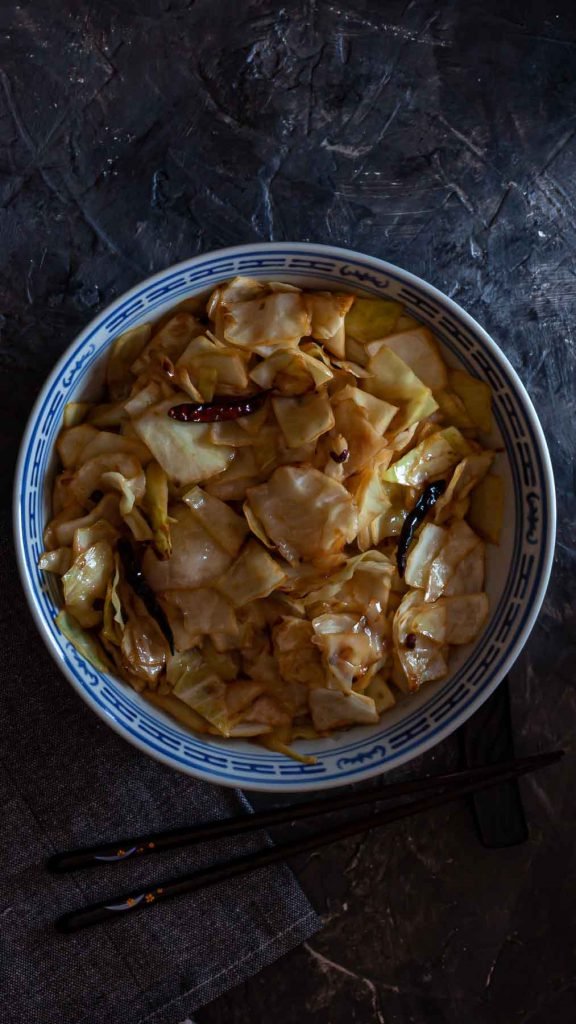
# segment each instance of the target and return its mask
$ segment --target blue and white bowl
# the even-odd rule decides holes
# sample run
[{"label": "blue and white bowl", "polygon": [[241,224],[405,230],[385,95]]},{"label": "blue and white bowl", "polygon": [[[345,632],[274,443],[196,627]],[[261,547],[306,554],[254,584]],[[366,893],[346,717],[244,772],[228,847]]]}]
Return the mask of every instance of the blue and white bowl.
[{"label": "blue and white bowl", "polygon": [[[73,342],[51,373],[34,407],[23,439],[15,486],[16,545],[24,588],[40,633],[56,661],[82,698],[118,733],[146,753],[179,770],[218,784],[279,793],[330,788],[365,779],[407,762],[432,747],[463,723],[497,686],[517,658],[533,626],[543,599],[551,568],[555,534],[555,502],[553,476],[545,438],[528,395],[508,360],[487,333],[453,301],[415,276],[381,260],[343,249],[307,243],[263,243],[233,247],[187,260],[146,280],[105,309]],[[380,724],[341,732],[328,739],[298,743],[303,752],[316,755],[316,765],[305,765],[242,741],[222,741],[193,735],[142,700],[127,684],[94,670],[54,626],[58,597],[54,581],[37,569],[55,466],[54,446],[66,402],[97,396],[102,384],[104,363],[109,342],[129,327],[161,316],[175,304],[237,274],[285,280],[304,286],[347,290],[397,299],[441,341],[448,364],[458,365],[491,384],[494,401],[495,436],[505,452],[497,458],[506,486],[505,526],[500,547],[488,549],[487,582],[491,610],[488,625],[475,643],[453,654],[449,679],[429,686],[385,715]]]}]

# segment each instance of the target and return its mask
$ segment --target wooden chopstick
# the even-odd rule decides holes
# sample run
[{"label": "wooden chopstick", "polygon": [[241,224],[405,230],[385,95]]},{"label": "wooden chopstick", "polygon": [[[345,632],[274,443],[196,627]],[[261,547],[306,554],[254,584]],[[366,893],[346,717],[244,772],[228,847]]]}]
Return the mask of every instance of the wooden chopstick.
[{"label": "wooden chopstick", "polygon": [[411,779],[387,785],[378,789],[351,791],[331,797],[303,802],[295,805],[224,819],[183,828],[116,840],[105,844],[54,854],[47,862],[48,869],[58,873],[90,867],[100,867],[155,853],[197,844],[207,841],[239,835],[324,814],[412,795],[439,791],[457,783],[481,781],[501,772],[504,764],[496,763],[444,774]]},{"label": "wooden chopstick", "polygon": [[[304,837],[271,847],[176,878],[108,899],[65,914],[56,921],[56,927],[62,932],[74,932],[86,927],[123,917],[126,913],[152,906],[177,896],[190,893],[207,886],[226,881],[261,867],[282,861],[297,854],[310,851],[343,839],[437,807],[476,791],[552,764],[563,756],[563,750],[534,755],[499,765],[498,771],[483,769],[474,772],[474,779],[470,778],[470,772],[456,773],[461,778],[439,791],[413,801],[382,810],[364,818],[360,818],[325,829],[322,833]],[[467,776],[462,782],[461,775]]]}]

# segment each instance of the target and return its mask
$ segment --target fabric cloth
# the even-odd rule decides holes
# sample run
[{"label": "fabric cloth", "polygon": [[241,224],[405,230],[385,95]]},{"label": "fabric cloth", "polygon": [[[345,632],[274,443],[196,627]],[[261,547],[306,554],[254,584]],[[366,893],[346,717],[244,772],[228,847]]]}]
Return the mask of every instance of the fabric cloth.
[{"label": "fabric cloth", "polygon": [[201,1006],[262,968],[315,931],[319,920],[287,867],[266,869],[118,921],[67,936],[54,931],[53,920],[63,912],[129,889],[141,882],[162,880],[256,848],[266,837],[240,838],[97,870],[52,877],[43,866],[50,853],[108,839],[226,816],[250,809],[241,793],[201,783],[160,765],[122,740],[81,701],[48,655],[28,613],[14,563],[8,514],[1,528],[0,583],[0,648],[3,672],[0,688],[0,793],[3,827],[0,833],[0,921],[2,980],[0,987],[0,1019],[6,1024],[178,1024]]}]

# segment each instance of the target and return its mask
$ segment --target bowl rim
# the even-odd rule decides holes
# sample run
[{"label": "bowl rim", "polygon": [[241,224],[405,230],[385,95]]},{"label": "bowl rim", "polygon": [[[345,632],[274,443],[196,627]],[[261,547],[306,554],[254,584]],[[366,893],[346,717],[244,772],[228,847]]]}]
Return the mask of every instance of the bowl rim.
[{"label": "bowl rim", "polygon": [[[553,469],[545,435],[529,395],[519,376],[507,357],[487,331],[462,307],[439,289],[412,272],[378,257],[343,247],[311,242],[260,241],[235,245],[204,252],[178,262],[142,279],[99,311],[69,343],[46,378],[30,412],[20,444],[13,485],[13,530],[19,575],[34,622],[54,661],[87,705],[122,738],[157,761],[194,778],[231,788],[265,792],[308,792],[337,787],[368,779],[396,768],[429,751],[462,725],[491,695],[517,660],[534,626],[543,602],[552,569],[556,532],[556,500]],[[532,429],[536,448],[541,459],[549,526],[544,539],[545,548],[540,577],[520,633],[488,685],[482,688],[453,721],[449,721],[432,736],[424,738],[416,750],[408,750],[395,756],[393,764],[368,765],[356,776],[325,780],[320,777],[283,782],[280,788],[276,778],[249,781],[217,777],[209,770],[177,762],[169,755],[155,749],[125,727],[82,688],[66,663],[63,652],[56,639],[47,629],[41,614],[36,588],[26,566],[23,531],[20,516],[20,507],[26,458],[46,396],[68,362],[72,351],[80,346],[98,325],[141,291],[165,280],[166,276],[189,270],[195,265],[211,259],[237,258],[257,249],[281,250],[286,248],[304,254],[316,253],[344,261],[358,260],[384,274],[394,275],[422,290],[466,325],[489,351],[511,383]]]}]

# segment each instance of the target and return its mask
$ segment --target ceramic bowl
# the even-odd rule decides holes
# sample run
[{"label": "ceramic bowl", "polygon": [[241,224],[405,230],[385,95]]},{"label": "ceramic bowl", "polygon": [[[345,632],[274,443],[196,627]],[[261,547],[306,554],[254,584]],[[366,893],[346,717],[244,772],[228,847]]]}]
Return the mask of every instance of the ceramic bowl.
[{"label": "ceramic bowl", "polygon": [[[343,249],[308,243],[260,243],[229,248],[190,259],[148,278],[102,311],[71,344],[49,377],[33,409],[22,444],[15,486],[15,537],[23,585],[40,634],[57,663],[79,694],[100,717],[132,744],[171,767],[218,784],[274,792],[318,790],[354,782],[382,773],[424,753],[461,725],[492,692],[514,663],[534,624],[544,596],[551,567],[555,533],[555,502],[552,470],[545,439],[533,407],[521,381],[494,340],[456,303],[417,277],[379,259]],[[506,486],[505,526],[500,547],[488,547],[487,580],[490,608],[489,622],[475,643],[453,653],[449,678],[398,704],[378,725],[343,731],[328,739],[298,743],[303,752],[316,755],[316,764],[307,766],[243,741],[226,741],[193,735],[143,701],[127,684],[96,671],[59,632],[54,623],[58,598],[54,582],[37,569],[55,465],[54,446],[66,402],[98,396],[108,345],[120,333],[137,324],[161,316],[175,304],[238,274],[283,280],[307,287],[333,288],[397,299],[440,340],[447,362],[489,382],[493,395],[495,436],[503,450],[497,461]]]}]

